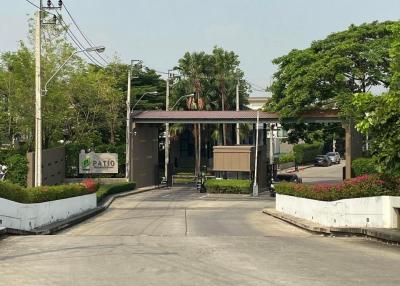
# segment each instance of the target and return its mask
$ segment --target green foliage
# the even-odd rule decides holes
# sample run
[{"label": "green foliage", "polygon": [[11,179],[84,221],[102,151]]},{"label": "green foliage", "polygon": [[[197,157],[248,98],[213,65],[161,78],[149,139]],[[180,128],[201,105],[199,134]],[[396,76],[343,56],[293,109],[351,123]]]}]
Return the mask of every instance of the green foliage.
[{"label": "green foliage", "polygon": [[313,162],[313,161],[317,155],[321,155],[323,146],[324,145],[320,142],[314,142],[316,143],[308,144],[298,144],[293,147],[293,150],[295,158],[295,162],[298,164],[304,164],[308,163]]},{"label": "green foliage", "polygon": [[11,156],[7,158],[6,157],[5,163],[8,169],[7,170],[6,179],[12,183],[17,184],[21,186],[26,186],[27,180],[28,166],[28,162],[26,157],[22,155],[18,154],[15,154]]},{"label": "green foliage", "polygon": [[111,184],[99,186],[100,187],[96,193],[97,197],[97,201],[100,202],[108,196],[112,194],[114,194],[133,190],[136,188],[136,184],[137,183],[133,182],[125,183]]},{"label": "green foliage", "polygon": [[4,182],[0,181],[0,198],[6,199],[17,202],[24,203],[30,203],[30,198],[29,194],[26,190],[26,189],[20,186],[6,181]]},{"label": "green foliage", "polygon": [[295,156],[293,152],[291,152],[289,153],[281,154],[279,158],[279,163],[282,164],[286,163],[295,162]]},{"label": "green foliage", "polygon": [[331,184],[319,184],[313,185],[289,183],[280,183],[275,185],[275,189],[278,194],[286,195],[317,200],[324,201],[333,201],[337,200],[355,198],[377,196],[400,196],[400,187],[399,189],[400,178],[390,177],[374,174],[376,175],[366,175],[345,181],[341,183]]},{"label": "green foliage", "polygon": [[352,161],[352,167],[355,176],[359,176],[367,174],[372,174],[377,173],[376,163],[374,159],[372,158],[359,158]]},{"label": "green foliage", "polygon": [[354,111],[357,129],[364,134],[368,134],[371,139],[371,148],[373,157],[378,165],[378,171],[386,172],[395,175],[400,175],[400,127],[400,56],[400,24],[396,23],[391,26],[391,30],[395,34],[390,51],[392,79],[391,77],[390,91],[379,96],[376,96],[370,93],[359,93],[354,96],[351,107]]},{"label": "green foliage", "polygon": [[393,22],[373,23],[358,26],[352,25],[347,30],[329,35],[326,39],[313,42],[310,48],[302,50],[293,50],[288,54],[274,60],[273,63],[278,66],[278,70],[274,75],[274,81],[270,89],[273,100],[267,109],[278,111],[285,117],[293,116],[308,110],[330,108],[337,106],[341,107],[341,101],[336,100],[342,96],[346,97],[357,92],[364,92],[375,86],[388,86],[390,77],[389,66],[389,53],[390,43],[393,37],[393,33],[390,28]]},{"label": "green foliage", "polygon": [[238,180],[232,179],[222,180],[214,179],[210,179],[205,182],[205,186],[208,193],[218,193],[239,194],[249,194],[251,191],[251,181],[249,180]]},{"label": "green foliage", "polygon": [[90,193],[88,189],[84,185],[78,184],[69,184],[71,185],[48,186],[44,186],[32,188],[27,188],[26,190],[28,194],[30,201],[29,203],[38,203],[57,200],[86,195]]},{"label": "green foliage", "polygon": [[18,185],[7,182],[0,182],[0,197],[6,199],[21,203],[31,204],[32,203],[38,203],[63,199],[79,196],[85,195],[90,193],[84,186],[79,184],[75,184],[55,186],[45,186],[33,188],[24,188]]}]

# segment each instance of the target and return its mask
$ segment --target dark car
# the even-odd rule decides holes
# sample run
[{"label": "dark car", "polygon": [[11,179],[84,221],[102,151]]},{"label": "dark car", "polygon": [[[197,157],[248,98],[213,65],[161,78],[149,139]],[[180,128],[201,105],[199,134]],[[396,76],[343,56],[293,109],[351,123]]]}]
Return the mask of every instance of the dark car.
[{"label": "dark car", "polygon": [[323,167],[331,166],[332,162],[329,158],[328,156],[324,155],[319,155],[315,157],[314,161],[314,165],[317,166],[325,166]]},{"label": "dark car", "polygon": [[295,174],[277,174],[275,178],[274,177],[274,182],[281,182],[283,181],[288,182],[301,183],[302,181],[302,179]]}]

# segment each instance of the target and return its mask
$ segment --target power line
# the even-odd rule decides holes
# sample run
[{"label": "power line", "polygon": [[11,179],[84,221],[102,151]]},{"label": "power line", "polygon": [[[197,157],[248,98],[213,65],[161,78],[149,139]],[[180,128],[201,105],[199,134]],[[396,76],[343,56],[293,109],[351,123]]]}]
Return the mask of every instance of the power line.
[{"label": "power line", "polygon": [[[58,11],[56,10],[55,10],[57,14],[59,19],[60,19],[60,23],[70,38],[75,44],[78,48],[79,49],[85,49],[83,44],[82,46],[82,44],[68,27],[68,26],[64,21],[62,17]],[[90,53],[84,52],[83,52],[85,55],[93,64],[98,65],[103,67],[103,65],[89,54]],[[40,11],[56,16],[56,15],[45,10],[40,8],[39,6],[29,0],[25,0],[26,2],[40,10]]]},{"label": "power line", "polygon": [[[77,23],[71,14],[69,10],[65,4],[64,2],[63,6],[73,23],[76,27],[82,36],[90,47],[94,47],[95,46],[91,40],[84,34],[82,30]],[[103,58],[101,54],[100,53],[96,51],[96,54],[107,64],[109,64],[109,62]]]},{"label": "power line", "polygon": [[[85,47],[79,40],[71,30],[65,22],[61,14],[56,10],[57,15],[58,14],[60,21],[60,23],[70,38],[80,50],[84,50],[85,48]],[[101,63],[91,55],[90,54],[90,53],[83,51],[84,55],[94,64],[99,66],[104,67],[102,63]]]}]

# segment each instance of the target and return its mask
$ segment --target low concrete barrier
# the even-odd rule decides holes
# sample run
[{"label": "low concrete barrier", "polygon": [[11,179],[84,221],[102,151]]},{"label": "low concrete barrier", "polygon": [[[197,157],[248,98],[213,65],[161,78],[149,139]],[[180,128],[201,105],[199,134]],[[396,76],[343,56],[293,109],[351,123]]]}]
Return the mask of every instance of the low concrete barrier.
[{"label": "low concrete barrier", "polygon": [[310,221],[328,227],[362,227],[385,228],[396,228],[400,226],[400,217],[399,213],[400,207],[400,197],[386,196],[369,197],[361,198],[347,199],[329,202],[307,199],[284,195],[276,194],[276,210],[280,212]]},{"label": "low concrete barrier", "polygon": [[17,230],[30,231],[36,228],[65,219],[92,209],[96,208],[97,204],[96,193],[92,194],[59,200],[32,204],[24,204],[0,198],[0,227],[3,227]]}]

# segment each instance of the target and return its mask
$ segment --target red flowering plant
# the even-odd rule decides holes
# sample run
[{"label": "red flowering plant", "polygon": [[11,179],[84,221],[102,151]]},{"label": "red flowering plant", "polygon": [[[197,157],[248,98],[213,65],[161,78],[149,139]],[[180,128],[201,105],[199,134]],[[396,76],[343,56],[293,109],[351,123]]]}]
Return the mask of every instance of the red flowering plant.
[{"label": "red flowering plant", "polygon": [[99,184],[94,180],[90,178],[86,179],[85,179],[80,183],[85,186],[87,190],[91,193],[93,193],[97,192],[98,188],[99,188]]},{"label": "red flowering plant", "polygon": [[354,198],[389,195],[394,196],[400,196],[400,178],[390,177],[385,177],[384,175],[375,174],[371,175],[365,175],[344,181],[340,183],[328,184],[327,183],[310,185],[304,184],[285,183],[277,184],[275,187],[278,194],[288,195],[293,196],[318,200],[325,201],[331,201],[343,199]]}]

